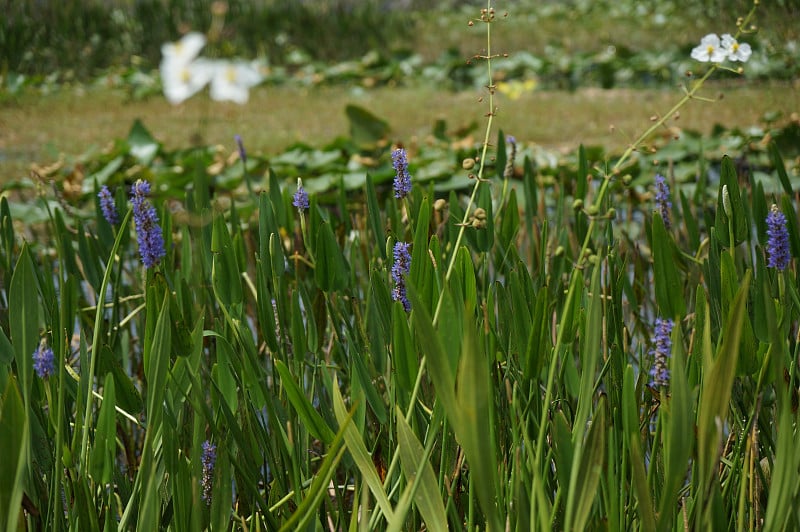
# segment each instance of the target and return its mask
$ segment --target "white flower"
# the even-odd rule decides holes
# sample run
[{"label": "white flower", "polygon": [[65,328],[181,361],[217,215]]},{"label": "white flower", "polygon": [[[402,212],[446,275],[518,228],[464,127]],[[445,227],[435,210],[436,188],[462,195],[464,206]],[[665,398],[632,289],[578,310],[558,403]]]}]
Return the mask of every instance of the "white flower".
[{"label": "white flower", "polygon": [[193,95],[204,87],[210,80],[213,75],[213,69],[208,61],[196,58],[206,42],[205,36],[199,33],[193,32],[186,34],[179,42],[162,44],[162,59],[160,65],[162,84],[165,96],[173,104],[179,104]]},{"label": "white flower", "polygon": [[162,61],[161,68],[162,83],[165,96],[170,103],[174,105],[181,103],[202,89],[213,77],[215,73],[215,68],[212,62],[201,58],[186,64],[182,64],[178,60],[168,61]]},{"label": "white flower", "polygon": [[720,45],[719,37],[715,34],[707,34],[701,41],[700,45],[694,48],[691,53],[691,58],[703,62],[708,62],[719,63],[723,61],[727,58],[728,53],[726,49]]},{"label": "white flower", "polygon": [[221,61],[216,63],[213,79],[211,81],[210,94],[211,98],[217,101],[232,101],[242,105],[248,101],[250,88],[260,83],[263,78],[256,65],[240,62],[229,62]]},{"label": "white flower", "polygon": [[181,38],[181,40],[175,43],[165,43],[162,47],[162,65],[166,62],[175,62],[174,65],[186,65],[193,61],[198,55],[200,51],[206,44],[206,38],[203,34],[196,32],[190,32]]},{"label": "white flower", "polygon": [[725,50],[728,60],[746,62],[749,58],[752,52],[750,45],[746,43],[740,43],[733,37],[729,34],[723,34],[722,36],[721,47]]}]

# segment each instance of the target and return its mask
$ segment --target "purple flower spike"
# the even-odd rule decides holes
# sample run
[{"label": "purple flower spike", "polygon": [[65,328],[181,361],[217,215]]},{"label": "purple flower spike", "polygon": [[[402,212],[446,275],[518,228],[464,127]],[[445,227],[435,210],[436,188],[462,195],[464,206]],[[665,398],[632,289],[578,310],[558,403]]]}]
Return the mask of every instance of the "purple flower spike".
[{"label": "purple flower spike", "polygon": [[234,138],[237,145],[238,150],[240,158],[242,163],[246,165],[247,159],[247,155],[243,143],[241,136],[237,134]]},{"label": "purple flower spike", "polygon": [[411,181],[411,177],[408,171],[408,164],[406,150],[402,148],[400,148],[393,151],[392,154],[393,167],[396,173],[394,181],[395,198],[401,199],[405,197],[410,193],[412,186]]},{"label": "purple flower spike", "polygon": [[671,354],[672,343],[670,335],[675,323],[671,320],[657,318],[655,324],[655,328],[653,340],[654,346],[650,352],[654,357],[654,364],[650,372],[652,379],[651,383],[657,387],[667,387],[669,380],[668,358]]},{"label": "purple flower spike", "polygon": [[39,378],[43,379],[47,378],[55,373],[55,358],[53,350],[49,347],[43,341],[33,353],[33,367]]},{"label": "purple flower spike", "polygon": [[217,458],[216,454],[217,446],[207,440],[202,443],[202,455],[201,459],[202,465],[202,499],[207,505],[211,505],[211,498],[213,483],[213,476],[216,459]]},{"label": "purple flower spike", "polygon": [[157,212],[147,198],[150,193],[150,184],[143,180],[138,180],[132,187],[131,201],[133,205],[133,213],[136,231],[139,244],[139,249],[142,262],[147,269],[151,268],[159,264],[161,259],[166,255],[162,231],[160,227]]},{"label": "purple flower spike", "polygon": [[671,226],[671,211],[672,207],[671,196],[669,186],[664,177],[658,173],[655,177],[655,188],[656,192],[655,197],[656,204],[663,220],[666,229],[669,230]]},{"label": "purple flower spike", "polygon": [[392,292],[392,297],[394,301],[400,301],[407,313],[411,310],[411,305],[407,297],[405,281],[405,276],[409,274],[410,270],[411,256],[409,252],[410,243],[396,242],[393,249],[394,261],[391,271],[391,275],[395,285]]},{"label": "purple flower spike", "polygon": [[298,179],[297,189],[293,196],[292,204],[302,212],[309,208],[309,198],[307,193],[302,185],[302,181]]},{"label": "purple flower spike", "polygon": [[118,213],[116,207],[112,194],[106,185],[103,185],[98,194],[99,199],[102,212],[105,219],[110,225],[116,225],[119,221]]},{"label": "purple flower spike", "polygon": [[788,267],[791,257],[789,246],[789,238],[786,217],[774,203],[766,219],[768,240],[766,248],[768,259],[767,266],[782,271]]}]

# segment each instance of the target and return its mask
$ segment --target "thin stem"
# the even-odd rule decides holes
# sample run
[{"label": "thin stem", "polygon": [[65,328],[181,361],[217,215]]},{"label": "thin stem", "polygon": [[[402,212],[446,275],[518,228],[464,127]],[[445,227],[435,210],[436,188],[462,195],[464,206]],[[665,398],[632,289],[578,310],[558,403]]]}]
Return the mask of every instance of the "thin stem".
[{"label": "thin stem", "polygon": [[117,236],[107,262],[106,268],[97,299],[96,311],[88,375],[84,375],[88,380],[88,391],[86,401],[86,407],[84,415],[81,447],[80,462],[83,473],[88,477],[88,467],[87,458],[89,443],[88,439],[93,403],[93,383],[97,359],[100,351],[100,333],[104,308],[103,304],[118,250],[126,227],[132,215],[132,210],[129,209],[119,228]]},{"label": "thin stem", "polygon": [[[491,28],[492,20],[488,14],[491,7],[491,0],[487,4],[486,32],[487,44],[485,59],[487,67],[487,77],[489,82],[487,86],[489,90],[488,101],[489,110],[487,114],[488,119],[484,137],[476,180],[465,211],[448,264],[445,275],[445,285],[449,280],[453,270],[459,247],[464,235],[472,206],[474,205],[478,190],[483,180],[484,173],[494,115],[494,86],[492,69]],[[433,325],[436,326],[443,302],[444,291],[440,291],[433,319]]]}]

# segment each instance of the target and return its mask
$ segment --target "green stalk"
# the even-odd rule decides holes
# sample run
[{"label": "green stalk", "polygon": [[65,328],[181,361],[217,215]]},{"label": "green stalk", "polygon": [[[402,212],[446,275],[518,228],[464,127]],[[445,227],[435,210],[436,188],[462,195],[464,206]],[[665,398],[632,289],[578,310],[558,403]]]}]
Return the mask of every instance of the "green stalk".
[{"label": "green stalk", "polygon": [[[482,148],[476,181],[473,187],[455,242],[445,275],[445,287],[452,273],[458,250],[464,234],[470,211],[475,202],[479,188],[482,182],[485,168],[485,163],[494,115],[494,88],[491,62],[492,58],[491,47],[491,19],[485,19],[487,43],[486,55],[482,57],[487,62],[487,68],[489,95],[488,99],[489,109],[487,115],[488,119]],[[414,406],[416,402],[426,366],[426,358],[422,356],[405,419],[410,422]],[[441,289],[432,321],[435,328],[443,304],[444,290]],[[396,449],[386,475],[387,483],[391,479],[398,462],[399,454]],[[487,0],[487,18],[488,11],[491,7],[491,0]]]},{"label": "green stalk", "polygon": [[[491,31],[492,19],[486,19],[486,34],[487,40],[486,55],[482,58],[486,59],[489,95],[488,100],[487,124],[484,137],[476,180],[462,219],[445,275],[445,285],[451,276],[459,247],[464,235],[471,208],[474,204],[476,196],[483,179],[486,158],[494,115],[494,86],[492,70]],[[443,301],[444,292],[440,292],[433,318],[433,326],[437,324]],[[487,13],[491,6],[491,0],[487,0]]]},{"label": "green stalk", "polygon": [[112,270],[125,229],[132,215],[132,211],[130,208],[121,223],[107,263],[104,275],[96,302],[96,312],[93,335],[89,371],[84,377],[88,379],[88,388],[86,400],[86,407],[84,415],[80,460],[82,472],[88,475],[87,457],[90,420],[93,406],[93,383],[100,342],[100,334],[105,297]]}]

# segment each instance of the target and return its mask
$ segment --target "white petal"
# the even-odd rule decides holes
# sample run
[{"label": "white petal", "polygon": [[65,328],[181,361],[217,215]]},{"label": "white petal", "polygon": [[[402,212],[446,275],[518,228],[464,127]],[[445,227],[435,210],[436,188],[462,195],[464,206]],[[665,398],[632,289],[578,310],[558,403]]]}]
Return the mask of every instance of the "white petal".
[{"label": "white petal", "polygon": [[184,65],[179,61],[173,60],[162,61],[161,68],[163,90],[167,99],[173,104],[181,103],[201,90],[214,76],[215,68],[212,62],[200,59]]},{"label": "white petal", "polygon": [[219,63],[211,84],[210,94],[212,99],[219,101],[232,101],[241,104],[247,103],[249,97],[249,88],[261,82],[263,78],[258,70],[251,65],[244,63],[229,63],[224,62]]},{"label": "white petal", "polygon": [[720,43],[719,37],[715,34],[708,34],[701,39],[701,46],[713,46],[714,48],[719,47]]},{"label": "white petal", "polygon": [[752,49],[748,43],[740,43],[737,50],[735,52],[731,51],[728,58],[732,61],[737,61],[746,62],[752,54]]},{"label": "white petal", "polygon": [[722,37],[721,41],[721,45],[726,48],[730,48],[731,47],[736,43],[736,39],[732,36],[729,34],[723,34]]},{"label": "white petal", "polygon": [[182,37],[177,43],[167,43],[162,46],[162,56],[167,60],[175,60],[187,64],[196,58],[200,51],[206,45],[206,38],[203,34],[196,32],[191,32]]}]

